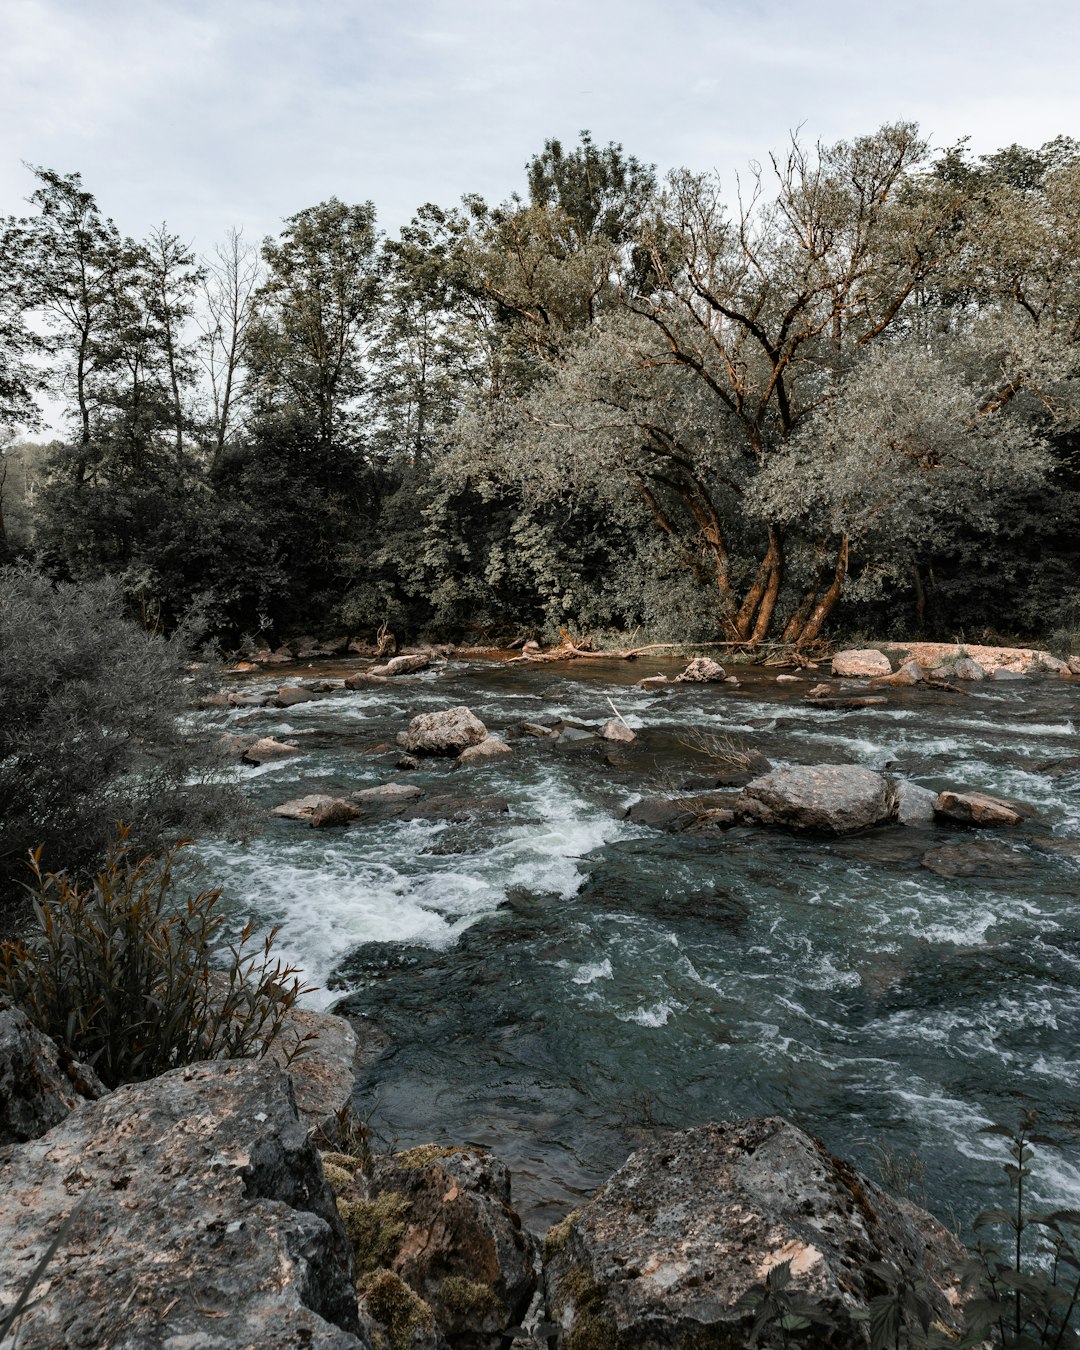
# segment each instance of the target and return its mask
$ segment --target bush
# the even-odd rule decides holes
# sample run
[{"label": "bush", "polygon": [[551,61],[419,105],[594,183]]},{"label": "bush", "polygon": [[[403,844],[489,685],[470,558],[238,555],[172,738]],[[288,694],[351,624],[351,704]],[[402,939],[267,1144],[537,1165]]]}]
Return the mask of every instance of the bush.
[{"label": "bush", "polygon": [[[41,1029],[78,1058],[89,1061],[107,1086],[149,1078],[176,1066],[210,1058],[236,1058],[264,1054],[283,1031],[286,1015],[306,989],[297,978],[297,970],[270,958],[276,929],[260,943],[252,944],[252,925],[246,926],[235,946],[224,941],[225,916],[218,908],[220,890],[210,890],[181,900],[174,897],[174,864],[182,843],[165,851],[161,859],[135,856],[122,829],[97,876],[84,887],[64,873],[44,873],[35,854],[37,931],[25,941],[0,944],[0,991],[13,997]],[[303,1047],[297,1039],[292,1054]]]},{"label": "bush", "polygon": [[0,898],[24,874],[28,851],[41,845],[52,867],[76,872],[101,858],[119,819],[129,822],[132,838],[143,850],[156,851],[164,840],[237,823],[243,815],[242,795],[228,779],[220,749],[184,725],[194,690],[183,633],[169,640],[147,633],[126,617],[119,586],[111,580],[57,585],[25,568],[0,568]]}]

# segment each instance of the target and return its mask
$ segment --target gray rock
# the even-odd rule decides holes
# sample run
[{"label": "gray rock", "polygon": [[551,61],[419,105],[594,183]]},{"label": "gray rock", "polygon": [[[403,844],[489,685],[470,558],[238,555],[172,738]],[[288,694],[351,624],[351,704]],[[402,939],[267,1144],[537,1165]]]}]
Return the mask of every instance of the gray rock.
[{"label": "gray rock", "polygon": [[1025,676],[1021,673],[1003,666],[993,669],[989,677],[993,681],[1011,681],[1022,680]]},{"label": "gray rock", "polygon": [[[623,816],[633,823],[673,833],[682,832],[703,824],[716,826],[734,823],[733,800],[732,794],[706,792],[674,798],[655,797],[645,798],[629,807]],[[717,813],[730,813],[730,821],[726,815]]]},{"label": "gray rock", "polygon": [[254,745],[250,746],[244,754],[243,759],[247,762],[259,765],[289,757],[300,753],[300,747],[293,743],[285,742],[280,742],[271,737],[264,737],[256,741]]},{"label": "gray rock", "polygon": [[874,686],[905,687],[911,687],[924,681],[924,676],[921,668],[916,661],[912,659],[900,666],[898,670],[889,675],[873,680]]},{"label": "gray rock", "polygon": [[457,755],[467,747],[483,741],[488,735],[487,728],[466,706],[459,706],[439,712],[422,714],[412,719],[407,730],[398,734],[397,739],[409,754]]},{"label": "gray rock", "polygon": [[354,672],[345,678],[344,687],[349,690],[355,690],[364,686],[374,684],[382,685],[390,682],[388,677],[375,674],[369,671]]},{"label": "gray rock", "polygon": [[317,699],[319,695],[310,689],[297,686],[283,686],[278,689],[276,700],[278,706],[285,708]]},{"label": "gray rock", "polygon": [[382,665],[372,667],[368,674],[377,677],[392,677],[419,672],[431,666],[431,658],[429,654],[399,655]]},{"label": "gray rock", "polygon": [[935,816],[935,805],[938,795],[931,790],[919,786],[905,779],[893,780],[897,803],[897,818],[900,824],[913,827],[933,824]]},{"label": "gray rock", "polygon": [[938,795],[934,808],[937,815],[953,822],[981,827],[1015,827],[1022,823],[1023,815],[1014,805],[980,792],[967,792],[945,791]]},{"label": "gray rock", "polygon": [[257,743],[259,736],[227,732],[221,734],[220,742],[223,752],[230,758],[239,760],[243,759],[249,749]]},{"label": "gray rock", "polygon": [[473,745],[467,746],[458,757],[458,763],[466,764],[512,754],[511,748],[499,738],[489,735],[481,741]]},{"label": "gray rock", "polygon": [[660,674],[655,676],[647,677],[638,682],[638,687],[646,691],[655,691],[666,687],[674,683],[666,675]]},{"label": "gray rock", "polygon": [[723,667],[713,659],[706,657],[699,657],[690,661],[684,670],[676,678],[676,682],[723,682],[726,678],[726,673]]},{"label": "gray rock", "polygon": [[39,1138],[81,1104],[104,1096],[108,1091],[91,1068],[62,1054],[55,1042],[36,1027],[22,1010],[5,999],[0,999],[0,1146]]},{"label": "gray rock", "polygon": [[843,677],[876,677],[890,674],[892,669],[890,660],[885,654],[874,649],[853,649],[836,654],[832,659],[832,675]]},{"label": "gray rock", "polygon": [[552,739],[557,738],[558,732],[556,729],[539,724],[530,722],[524,722],[520,724],[520,730],[522,734],[538,739]]},{"label": "gray rock", "polygon": [[796,675],[782,673],[776,676],[776,683],[802,683],[802,677]]},{"label": "gray rock", "polygon": [[820,765],[775,769],[745,786],[735,808],[742,818],[758,823],[842,835],[884,823],[896,816],[896,798],[892,786],[884,776],[862,766],[840,765]]},{"label": "gray rock", "polygon": [[636,733],[622,721],[615,719],[610,719],[601,727],[600,734],[603,739],[615,742],[630,743],[637,739]]},{"label": "gray rock", "polygon": [[951,879],[970,876],[997,878],[1010,877],[1030,866],[1030,859],[996,840],[981,838],[972,839],[968,838],[929,850],[921,856],[921,865],[938,875]]},{"label": "gray rock", "polygon": [[[294,1006],[286,1015],[280,1035],[271,1046],[269,1056],[291,1079],[297,1115],[308,1130],[320,1130],[329,1135],[335,1126],[337,1113],[350,1104],[355,1080],[355,1064],[358,1047],[356,1031],[348,1020],[333,1014]],[[298,1045],[302,1046],[301,1053],[293,1054]]]},{"label": "gray rock", "polygon": [[386,783],[364,789],[357,790],[350,794],[351,800],[362,803],[378,804],[387,802],[396,803],[424,796],[422,788],[413,785],[394,783]]},{"label": "gray rock", "polygon": [[886,1260],[924,1279],[934,1318],[956,1330],[959,1289],[949,1267],[966,1256],[956,1239],[927,1213],[886,1193],[803,1132],[778,1117],[733,1123],[711,1124],[673,1134],[637,1152],[584,1208],[550,1231],[544,1243],[549,1315],[559,1328],[558,1346],[618,1346],[620,1350],[658,1350],[662,1347],[708,1346],[715,1350],[745,1350],[755,1312],[737,1305],[774,1267],[789,1261],[793,1289],[814,1298],[836,1323],[832,1331],[810,1330],[797,1343],[817,1349],[868,1345],[866,1326],[851,1315],[873,1295],[865,1268],[869,1262]]},{"label": "gray rock", "polygon": [[346,824],[362,815],[361,809],[348,801],[321,794],[314,794],[285,802],[272,809],[271,814],[281,818],[305,821],[313,828],[318,828]]},{"label": "gray rock", "polygon": [[236,692],[228,694],[228,702],[231,706],[255,708],[271,706],[277,700],[277,694],[271,690],[266,691]]},{"label": "gray rock", "polygon": [[987,678],[987,673],[984,667],[970,657],[965,656],[959,658],[955,663],[950,673],[946,667],[944,678],[952,677],[958,680],[979,682]]},{"label": "gray rock", "polygon": [[73,1113],[40,1140],[0,1150],[0,1289],[18,1288],[66,1218],[85,1200],[48,1268],[47,1296],[28,1313],[20,1329],[19,1350],[112,1346],[129,1350],[308,1346],[336,1350],[359,1347],[353,1256],[317,1153],[296,1113],[289,1081],[275,1065],[251,1060],[196,1064],[138,1085],[128,1085]]}]

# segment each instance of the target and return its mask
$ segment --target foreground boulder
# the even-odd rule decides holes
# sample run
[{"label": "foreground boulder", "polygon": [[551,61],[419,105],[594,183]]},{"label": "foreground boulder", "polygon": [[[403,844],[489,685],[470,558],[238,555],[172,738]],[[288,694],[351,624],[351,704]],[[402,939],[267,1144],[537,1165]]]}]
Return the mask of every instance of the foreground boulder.
[{"label": "foreground boulder", "polygon": [[815,1300],[834,1325],[812,1326],[798,1337],[799,1346],[849,1348],[869,1345],[868,1325],[851,1315],[883,1290],[865,1266],[885,1260],[923,1280],[934,1319],[946,1334],[956,1328],[959,1291],[949,1269],[965,1256],[957,1240],[930,1215],[887,1194],[803,1132],[778,1117],[727,1124],[710,1124],[674,1134],[637,1152],[583,1209],[550,1231],[545,1241],[548,1306],[560,1347],[616,1347],[627,1350],[706,1346],[713,1350],[745,1350],[756,1310],[738,1305],[773,1269],[789,1261],[792,1289]]},{"label": "foreground boulder", "polygon": [[836,654],[832,659],[832,675],[843,677],[873,677],[888,676],[892,670],[890,659],[881,652],[874,649],[859,649],[846,651]]},{"label": "foreground boulder", "polygon": [[[335,1129],[339,1113],[350,1105],[355,1081],[355,1064],[358,1047],[356,1031],[346,1018],[330,1013],[294,1006],[287,1013],[280,1033],[268,1052],[271,1059],[288,1073],[292,1085],[295,1105],[300,1121],[309,1131],[316,1130],[327,1136]],[[302,1045],[301,1053],[295,1053],[298,1045]]]},{"label": "foreground boulder", "polygon": [[846,765],[820,765],[776,769],[746,784],[734,808],[743,819],[760,824],[841,835],[851,833],[888,822],[896,815],[896,794],[891,784],[883,775],[862,766]]},{"label": "foreground boulder", "polygon": [[360,1347],[352,1252],[314,1146],[295,1112],[289,1080],[270,1062],[245,1060],[181,1067],[145,1084],[127,1085],[70,1115],[40,1140],[0,1150],[0,1290],[7,1299],[19,1289],[66,1218],[78,1211],[48,1268],[44,1299],[29,1311],[20,1326],[19,1350],[91,1347],[296,1347],[342,1350]]},{"label": "foreground boulder", "polygon": [[408,753],[447,756],[460,754],[463,750],[484,740],[488,734],[487,728],[466,706],[460,706],[443,711],[423,714],[412,719],[407,730],[398,734],[397,741]]},{"label": "foreground boulder", "polygon": [[34,1025],[22,1010],[0,999],[0,1146],[38,1138],[61,1121],[77,1106],[105,1095],[107,1090],[90,1067],[61,1054],[54,1042]]},{"label": "foreground boulder", "polygon": [[391,1328],[391,1344],[446,1344],[466,1350],[497,1350],[507,1330],[523,1318],[535,1288],[535,1245],[512,1207],[509,1171],[495,1157],[478,1150],[430,1145],[394,1155],[376,1155],[366,1162],[340,1154],[326,1154],[327,1172],[339,1194],[339,1208],[356,1250],[362,1309],[367,1316]]},{"label": "foreground boulder", "polygon": [[945,791],[938,795],[934,807],[935,814],[943,819],[957,823],[980,827],[1014,827],[1022,824],[1023,816],[1018,809],[1009,803],[980,792],[967,792]]}]

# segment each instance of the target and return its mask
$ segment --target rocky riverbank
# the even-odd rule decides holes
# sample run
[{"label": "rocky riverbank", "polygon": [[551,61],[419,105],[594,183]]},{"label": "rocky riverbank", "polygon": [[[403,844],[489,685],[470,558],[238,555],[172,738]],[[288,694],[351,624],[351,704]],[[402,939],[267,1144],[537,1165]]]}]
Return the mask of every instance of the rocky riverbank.
[{"label": "rocky riverbank", "polygon": [[606,1347],[742,1346],[761,1311],[762,1291],[780,1268],[819,1312],[806,1346],[868,1345],[861,1310],[883,1285],[875,1271],[884,1261],[924,1282],[933,1320],[946,1333],[958,1326],[960,1295],[955,1270],[964,1250],[930,1215],[888,1194],[781,1118],[709,1124],[671,1134],[636,1152],[598,1194],[537,1241],[517,1218],[507,1168],[484,1150],[443,1145],[382,1154],[343,1139],[327,1149],[326,1125],[328,1066],[336,1060],[339,1085],[347,1081],[352,1042],[337,1018],[322,1019],[322,1072],[256,1060],[201,1063],[110,1092],[56,1067],[63,1057],[11,1007],[0,1011],[0,1076],[6,1137],[0,1151],[0,1313],[14,1302],[52,1242],[56,1244],[17,1330],[20,1350],[110,1346],[195,1350],[306,1346],[329,1350],[497,1350],[512,1339],[550,1341],[567,1350]]}]

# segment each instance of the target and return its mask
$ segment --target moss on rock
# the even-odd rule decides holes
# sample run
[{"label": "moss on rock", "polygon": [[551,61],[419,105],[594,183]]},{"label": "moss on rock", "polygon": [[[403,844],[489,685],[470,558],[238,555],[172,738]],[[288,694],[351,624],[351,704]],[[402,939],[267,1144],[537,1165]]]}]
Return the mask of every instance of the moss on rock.
[{"label": "moss on rock", "polygon": [[366,1312],[386,1330],[388,1350],[410,1350],[417,1342],[434,1336],[436,1327],[434,1315],[430,1306],[398,1276],[388,1269],[380,1268],[366,1274],[357,1282],[357,1291]]},{"label": "moss on rock", "polygon": [[454,1320],[484,1321],[489,1318],[505,1320],[507,1316],[505,1307],[490,1285],[470,1280],[457,1274],[444,1278],[439,1288],[438,1302]]},{"label": "moss on rock", "polygon": [[372,1199],[338,1199],[338,1210],[354,1249],[358,1271],[362,1273],[371,1272],[389,1263],[398,1252],[405,1229],[404,1216],[410,1207],[409,1202],[400,1192],[387,1191]]},{"label": "moss on rock", "polygon": [[440,1159],[460,1154],[470,1154],[474,1151],[463,1147],[442,1146],[433,1143],[419,1146],[394,1155],[394,1162],[398,1167],[408,1170],[423,1168]]}]

